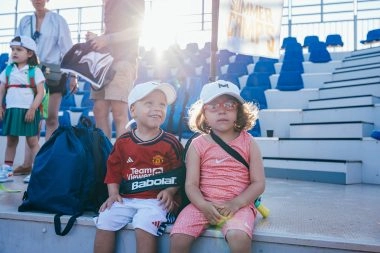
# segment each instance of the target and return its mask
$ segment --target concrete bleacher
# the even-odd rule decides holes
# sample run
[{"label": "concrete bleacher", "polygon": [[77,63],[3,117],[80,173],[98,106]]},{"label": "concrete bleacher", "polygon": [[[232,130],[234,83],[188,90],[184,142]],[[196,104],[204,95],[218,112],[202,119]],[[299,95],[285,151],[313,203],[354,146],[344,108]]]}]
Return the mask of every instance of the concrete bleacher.
[{"label": "concrete bleacher", "polygon": [[[260,120],[262,132],[269,130],[274,130],[275,142],[271,142],[271,147],[265,148],[263,154],[267,156],[273,171],[277,171],[278,177],[283,177],[282,166],[288,178],[295,178],[302,174],[303,180],[311,180],[327,182],[330,174],[334,172],[334,168],[324,169],[326,163],[324,159],[336,159],[341,160],[342,164],[348,164],[352,161],[359,161],[359,169],[345,171],[346,180],[342,183],[367,183],[380,184],[380,176],[378,172],[378,165],[380,160],[376,154],[380,149],[380,145],[378,141],[370,137],[373,130],[380,128],[380,64],[379,47],[354,52],[342,61],[342,65],[331,72],[332,76],[331,80],[323,82],[320,88],[307,88],[291,92],[283,92],[275,90],[266,90],[268,109],[260,111]],[[316,173],[320,176],[315,179],[315,172],[307,173],[304,165],[302,171],[296,173],[300,157],[303,165],[307,160],[311,165],[320,164],[322,173]],[[269,140],[259,139],[259,143],[264,147]],[[272,177],[277,175],[273,172]]]},{"label": "concrete bleacher", "polygon": [[[380,47],[347,53],[345,57],[333,63],[314,64],[304,61],[305,75],[325,75],[330,77],[311,84],[311,79],[304,78],[304,88],[296,91],[282,91],[272,88],[265,91],[268,109],[260,110],[261,137],[255,137],[262,152],[267,180],[267,186],[264,196],[264,202],[271,210],[271,216],[267,219],[257,218],[252,252],[380,252],[379,208],[378,193],[380,181],[378,170],[380,162],[380,142],[370,137],[373,129],[380,129],[380,69],[377,63],[380,62]],[[79,219],[72,232],[67,237],[59,237],[54,234],[52,215],[35,213],[18,213],[16,209],[20,202],[21,193],[11,195],[0,191],[0,201],[8,204],[0,206],[0,245],[0,252],[91,252],[95,229],[92,219],[92,214],[87,214]],[[226,243],[218,230],[209,229],[201,237],[194,246],[191,252],[229,252]],[[128,225],[117,236],[117,252],[135,251],[134,230]],[[159,252],[168,252],[170,226],[159,242]],[[18,176],[10,187],[25,190],[26,185],[21,183],[22,178]],[[24,142],[20,141],[16,156],[18,163],[22,160]],[[5,137],[1,137],[0,154],[4,154]],[[8,240],[17,237],[28,238],[21,244],[15,240]],[[274,130],[274,137],[266,137],[266,130]],[[76,108],[83,97],[75,97]],[[85,90],[85,84],[81,83],[81,90]],[[62,220],[67,223],[67,216]],[[240,82],[246,78],[242,75]],[[254,62],[251,66],[253,72]]]}]

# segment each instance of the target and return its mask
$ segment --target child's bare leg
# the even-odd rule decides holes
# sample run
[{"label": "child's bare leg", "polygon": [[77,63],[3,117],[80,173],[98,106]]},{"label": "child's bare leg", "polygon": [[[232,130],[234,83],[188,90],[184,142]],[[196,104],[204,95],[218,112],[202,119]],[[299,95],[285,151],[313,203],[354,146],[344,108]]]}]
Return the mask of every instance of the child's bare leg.
[{"label": "child's bare leg", "polygon": [[227,232],[226,237],[228,243],[231,251],[231,253],[247,253],[251,252],[251,243],[252,243],[251,239],[245,232],[238,230],[231,230]]},{"label": "child's bare leg", "polygon": [[157,251],[157,237],[141,229],[136,228],[135,230],[136,236],[136,252],[139,253],[153,253]]},{"label": "child's bare leg", "polygon": [[191,248],[191,246],[195,239],[193,236],[188,235],[184,234],[178,234],[180,233],[176,234],[173,234],[170,239],[170,246],[171,244],[170,251],[172,253],[189,253]]},{"label": "child's bare leg", "polygon": [[31,152],[32,160],[34,160],[35,155],[36,155],[40,148],[38,140],[38,137],[36,136],[28,136],[27,138],[26,136],[26,141],[29,148]]},{"label": "child's bare leg", "polygon": [[115,250],[115,244],[116,232],[112,231],[108,231],[99,229],[97,229],[94,244],[94,253],[113,253]]},{"label": "child's bare leg", "polygon": [[7,136],[7,142],[5,154],[5,161],[9,161],[13,162],[15,157],[17,145],[18,145],[19,137],[17,136]]}]

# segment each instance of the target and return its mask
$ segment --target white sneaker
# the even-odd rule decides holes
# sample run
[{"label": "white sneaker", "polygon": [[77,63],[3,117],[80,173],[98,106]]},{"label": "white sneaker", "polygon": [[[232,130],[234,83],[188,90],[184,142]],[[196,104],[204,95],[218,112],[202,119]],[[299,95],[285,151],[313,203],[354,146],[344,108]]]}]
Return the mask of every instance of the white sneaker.
[{"label": "white sneaker", "polygon": [[0,183],[5,182],[12,181],[11,176],[12,178],[13,173],[13,169],[12,166],[6,165],[8,164],[3,164],[0,168]]},{"label": "white sneaker", "polygon": [[30,173],[29,175],[24,178],[23,182],[25,183],[29,183],[31,175]]}]

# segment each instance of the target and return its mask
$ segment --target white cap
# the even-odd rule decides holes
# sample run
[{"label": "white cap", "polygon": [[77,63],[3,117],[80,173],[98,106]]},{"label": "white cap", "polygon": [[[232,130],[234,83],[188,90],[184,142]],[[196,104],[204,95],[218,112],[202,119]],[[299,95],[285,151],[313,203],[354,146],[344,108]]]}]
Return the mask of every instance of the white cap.
[{"label": "white cap", "polygon": [[159,90],[163,92],[165,95],[167,100],[167,104],[169,105],[173,103],[175,101],[176,97],[176,92],[173,86],[167,83],[163,83],[152,81],[135,85],[129,94],[128,98],[129,110],[133,104],[138,101],[142,99],[148,95],[155,90]]},{"label": "white cap", "polygon": [[34,51],[36,54],[37,47],[35,41],[31,38],[27,36],[18,36],[15,38],[20,37],[21,41],[20,42],[16,41],[12,41],[10,42],[10,46],[21,46],[30,50]]},{"label": "white cap", "polygon": [[217,80],[217,81],[205,84],[202,89],[200,95],[200,99],[203,103],[207,103],[218,97],[222,95],[229,95],[237,99],[239,102],[244,103],[244,99],[240,96],[240,91],[238,87],[234,84],[231,82],[223,80]]}]

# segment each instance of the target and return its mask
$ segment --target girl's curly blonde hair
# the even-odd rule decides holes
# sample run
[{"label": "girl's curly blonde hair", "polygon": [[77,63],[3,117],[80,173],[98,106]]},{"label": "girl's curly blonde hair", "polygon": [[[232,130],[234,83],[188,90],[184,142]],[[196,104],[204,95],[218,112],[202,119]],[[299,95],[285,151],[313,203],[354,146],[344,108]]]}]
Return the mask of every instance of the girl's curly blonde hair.
[{"label": "girl's curly blonde hair", "polygon": [[[237,112],[237,119],[234,125],[235,131],[240,132],[243,130],[249,130],[253,128],[256,123],[258,116],[259,109],[257,105],[251,102],[247,102],[241,103],[236,99],[232,96],[229,96],[238,103]],[[200,99],[191,106],[188,112],[189,116],[188,124],[190,129],[195,132],[205,133],[206,134],[210,133],[210,128],[206,122],[204,114],[204,104]]]}]

